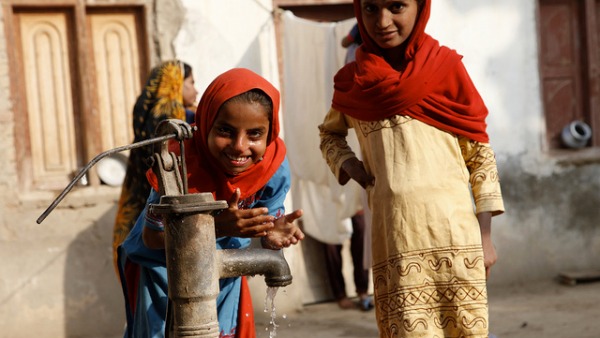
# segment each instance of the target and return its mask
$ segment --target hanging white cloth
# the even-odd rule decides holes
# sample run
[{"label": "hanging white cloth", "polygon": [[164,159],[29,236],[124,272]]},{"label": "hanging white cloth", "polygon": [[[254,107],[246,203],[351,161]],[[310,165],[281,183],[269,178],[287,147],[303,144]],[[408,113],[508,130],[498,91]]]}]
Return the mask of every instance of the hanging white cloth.
[{"label": "hanging white cloth", "polygon": [[[289,10],[283,13],[284,37],[283,56],[284,60],[283,107],[283,119],[284,133],[292,174],[292,198],[294,209],[304,209],[302,220],[305,233],[320,241],[331,244],[341,244],[351,235],[352,229],[350,219],[356,212],[363,209],[361,197],[362,188],[353,180],[344,186],[340,186],[323,159],[319,147],[320,141],[318,127],[330,107],[333,93],[333,76],[344,64],[346,50],[341,45],[341,41],[356,21],[352,19],[334,23],[320,23],[296,17]],[[353,149],[359,150],[355,135],[350,135],[349,140]]]}]

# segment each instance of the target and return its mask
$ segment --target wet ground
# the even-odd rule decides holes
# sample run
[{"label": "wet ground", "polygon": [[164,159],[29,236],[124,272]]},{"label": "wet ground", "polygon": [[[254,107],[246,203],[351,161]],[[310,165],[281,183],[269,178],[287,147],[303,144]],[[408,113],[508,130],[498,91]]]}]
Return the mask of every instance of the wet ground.
[{"label": "wet ground", "polygon": [[[551,281],[543,282],[509,287],[489,289],[490,315],[490,333],[498,338],[600,338],[600,282],[567,286]],[[274,333],[267,318],[257,318],[257,338],[332,338],[336,337],[357,338],[378,338],[374,315],[374,311],[364,312],[357,310],[340,310],[334,302],[306,305],[302,311],[277,315],[275,322],[278,326]]]}]

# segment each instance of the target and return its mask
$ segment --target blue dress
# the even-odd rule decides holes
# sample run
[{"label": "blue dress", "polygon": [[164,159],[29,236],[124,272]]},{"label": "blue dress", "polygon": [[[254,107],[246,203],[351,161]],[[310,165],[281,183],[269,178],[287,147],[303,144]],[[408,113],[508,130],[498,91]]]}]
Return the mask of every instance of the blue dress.
[{"label": "blue dress", "polygon": [[[128,338],[147,337],[164,337],[166,312],[168,300],[167,291],[167,275],[165,250],[156,250],[147,248],[143,243],[142,236],[143,227],[164,231],[161,220],[147,213],[149,204],[159,204],[160,196],[156,191],[152,190],[145,207],[127,238],[119,248],[119,267],[126,306],[127,326],[124,337]],[[284,201],[290,186],[290,171],[288,162],[286,158],[278,170],[263,188],[253,195],[239,202],[239,209],[267,207],[270,215],[278,217],[285,215]],[[223,279],[219,280],[220,292],[216,300],[220,333],[222,337],[233,337],[237,326],[238,308],[240,295],[241,277]],[[239,249],[249,247],[250,238],[222,237],[216,239],[217,249]]]}]

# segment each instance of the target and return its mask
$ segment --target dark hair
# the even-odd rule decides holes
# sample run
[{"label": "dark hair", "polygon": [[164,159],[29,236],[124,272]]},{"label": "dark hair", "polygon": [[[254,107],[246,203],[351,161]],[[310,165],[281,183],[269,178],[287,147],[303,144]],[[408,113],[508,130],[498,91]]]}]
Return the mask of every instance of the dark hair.
[{"label": "dark hair", "polygon": [[266,111],[269,122],[269,140],[271,132],[271,127],[273,120],[273,103],[270,97],[263,91],[259,89],[251,89],[251,90],[235,96],[225,101],[221,106],[222,107],[230,102],[255,103],[260,104]]},{"label": "dark hair", "polygon": [[259,89],[253,89],[233,97],[224,102],[223,105],[224,105],[230,102],[259,103],[264,108],[267,113],[269,120],[272,121],[273,107],[273,103],[270,97],[266,93]]},{"label": "dark hair", "polygon": [[184,79],[188,78],[191,74],[192,76],[192,67],[188,64],[184,62],[183,61],[184,73]]}]

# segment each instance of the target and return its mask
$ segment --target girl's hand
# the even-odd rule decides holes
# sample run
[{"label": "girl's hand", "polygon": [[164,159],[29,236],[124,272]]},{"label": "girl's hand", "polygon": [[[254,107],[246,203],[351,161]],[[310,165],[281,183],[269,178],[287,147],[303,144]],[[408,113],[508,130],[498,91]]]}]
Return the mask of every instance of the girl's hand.
[{"label": "girl's hand", "polygon": [[275,225],[272,230],[268,232],[266,236],[261,238],[262,247],[275,250],[287,247],[293,244],[296,244],[305,237],[300,228],[293,222],[302,216],[303,210],[296,210],[291,213],[276,219],[274,223]]},{"label": "girl's hand", "polygon": [[496,250],[491,239],[491,224],[492,212],[483,212],[476,215],[480,226],[481,235],[482,239],[482,243],[484,258],[484,263],[486,271],[486,278],[489,278],[490,274],[491,268],[497,261],[497,255]]},{"label": "girl's hand", "polygon": [[363,162],[354,157],[348,159],[343,163],[341,167],[340,178],[339,180],[342,185],[346,183],[350,178],[354,179],[359,185],[365,189],[369,186],[373,186],[375,178],[367,173],[364,167]]},{"label": "girl's hand", "polygon": [[228,202],[229,207],[214,217],[215,225],[216,237],[222,237],[226,236],[233,237],[259,237],[266,236],[268,231],[272,230],[274,227],[275,216],[268,215],[268,209],[264,208],[246,209],[242,210],[238,209],[238,204],[241,193],[238,187]]},{"label": "girl's hand", "polygon": [[486,240],[485,238],[482,238],[482,242],[484,255],[484,263],[486,271],[486,279],[489,279],[491,268],[496,262],[497,260],[497,255],[496,250],[491,240],[491,239]]}]

